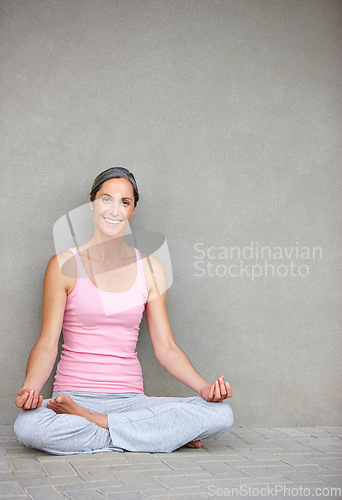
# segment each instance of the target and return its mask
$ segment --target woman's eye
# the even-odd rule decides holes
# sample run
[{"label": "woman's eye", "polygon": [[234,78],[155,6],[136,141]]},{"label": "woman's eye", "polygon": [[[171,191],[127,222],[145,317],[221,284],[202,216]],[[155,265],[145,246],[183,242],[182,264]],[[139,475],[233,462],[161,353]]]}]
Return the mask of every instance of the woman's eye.
[{"label": "woman's eye", "polygon": [[[105,202],[109,202],[110,200],[110,198],[106,197],[108,198],[103,198],[104,203]],[[129,205],[130,204],[129,201],[123,201],[124,204]]]}]

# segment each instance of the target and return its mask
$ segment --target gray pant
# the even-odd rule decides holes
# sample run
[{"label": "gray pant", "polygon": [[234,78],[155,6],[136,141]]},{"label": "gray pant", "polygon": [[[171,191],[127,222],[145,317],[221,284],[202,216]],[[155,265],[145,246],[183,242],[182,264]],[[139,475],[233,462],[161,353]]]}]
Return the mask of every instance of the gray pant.
[{"label": "gray pant", "polygon": [[119,394],[70,391],[54,391],[52,397],[62,394],[69,394],[75,402],[95,413],[108,414],[108,429],[102,428],[80,416],[67,414],[57,414],[45,406],[50,399],[44,399],[42,407],[31,410],[21,410],[14,424],[14,431],[20,443],[56,455],[66,455],[80,453],[89,453],[109,451],[125,451],[159,453],[169,453],[196,439],[213,438],[225,432],[233,423],[233,412],[231,406],[225,401],[219,402],[208,402],[199,396],[189,397],[152,397],[139,393],[123,393]]}]

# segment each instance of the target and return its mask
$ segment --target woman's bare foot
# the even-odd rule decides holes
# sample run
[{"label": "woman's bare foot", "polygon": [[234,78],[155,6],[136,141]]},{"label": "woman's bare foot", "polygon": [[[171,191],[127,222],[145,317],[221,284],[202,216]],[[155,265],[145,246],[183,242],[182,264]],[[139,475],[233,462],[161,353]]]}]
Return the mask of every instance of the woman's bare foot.
[{"label": "woman's bare foot", "polygon": [[91,412],[85,408],[81,406],[74,401],[72,399],[69,395],[63,394],[51,399],[47,404],[47,408],[52,409],[55,413],[60,414],[70,414],[82,416],[86,418]]},{"label": "woman's bare foot", "polygon": [[108,429],[108,419],[107,415],[93,413],[89,410],[76,403],[70,396],[65,394],[61,394],[49,400],[47,404],[47,408],[51,409],[57,414],[68,414],[77,415],[83,417],[101,427]]},{"label": "woman's bare foot", "polygon": [[195,440],[193,441],[192,441],[186,444],[185,446],[192,448],[200,448],[201,446],[201,441],[199,440]]}]

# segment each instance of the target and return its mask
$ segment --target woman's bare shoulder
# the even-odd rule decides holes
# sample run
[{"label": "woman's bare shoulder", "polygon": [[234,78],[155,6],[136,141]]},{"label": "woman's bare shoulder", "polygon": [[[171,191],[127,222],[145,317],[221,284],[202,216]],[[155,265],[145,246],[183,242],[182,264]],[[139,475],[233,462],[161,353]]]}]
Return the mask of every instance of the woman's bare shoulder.
[{"label": "woman's bare shoulder", "polygon": [[75,258],[71,250],[67,250],[53,256],[51,260],[54,259],[57,263],[60,273],[66,278],[76,278],[77,274],[77,268]]}]

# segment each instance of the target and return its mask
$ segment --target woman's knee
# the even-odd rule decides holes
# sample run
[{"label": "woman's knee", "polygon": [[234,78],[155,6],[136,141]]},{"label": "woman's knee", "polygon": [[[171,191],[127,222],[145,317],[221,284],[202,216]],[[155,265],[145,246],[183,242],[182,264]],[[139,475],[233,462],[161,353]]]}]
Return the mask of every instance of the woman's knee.
[{"label": "woman's knee", "polygon": [[228,429],[233,425],[234,419],[233,411],[230,405],[224,401],[223,401],[219,403],[214,403],[216,404],[218,409],[219,409],[220,419],[220,425],[223,431]]},{"label": "woman's knee", "polygon": [[209,408],[210,419],[215,427],[215,431],[222,433],[228,429],[233,425],[234,419],[233,411],[230,405],[226,401],[216,402],[206,402],[203,398],[199,397],[195,397],[191,398],[187,398],[189,403],[193,403],[201,405],[205,405],[206,408]]},{"label": "woman's knee", "polygon": [[13,428],[19,442],[27,446],[33,446],[34,437],[37,432],[37,419],[35,413],[36,410],[21,410],[16,419]]},{"label": "woman's knee", "polygon": [[82,417],[76,415],[62,414],[55,414],[52,410],[42,407],[37,409],[21,411],[14,423],[14,430],[19,442],[27,446],[54,454],[73,453],[103,448],[111,444],[110,434],[108,430],[100,427]]},{"label": "woman's knee", "polygon": [[27,446],[40,449],[49,441],[49,436],[52,422],[56,419],[57,415],[51,410],[46,407],[46,400],[44,400],[42,406],[35,409],[25,410],[21,410],[16,419],[13,428],[19,442]]}]

